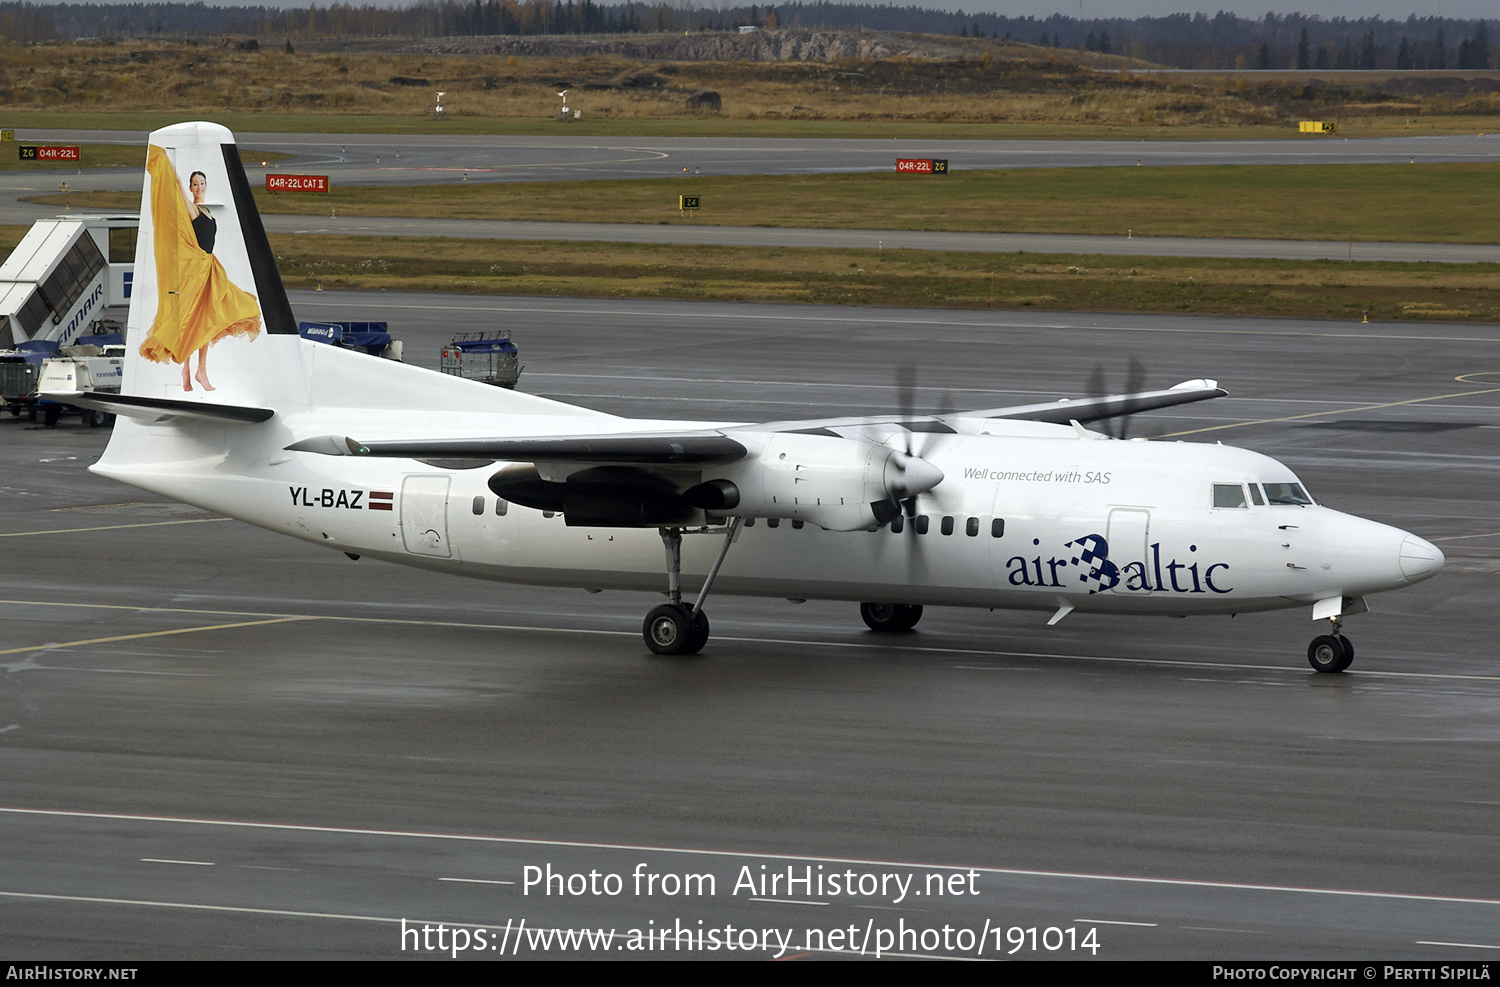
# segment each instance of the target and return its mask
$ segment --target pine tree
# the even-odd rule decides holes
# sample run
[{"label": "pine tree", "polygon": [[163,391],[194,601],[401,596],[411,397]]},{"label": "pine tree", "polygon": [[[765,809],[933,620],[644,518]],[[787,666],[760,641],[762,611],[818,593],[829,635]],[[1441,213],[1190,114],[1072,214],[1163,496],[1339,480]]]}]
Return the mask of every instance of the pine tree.
[{"label": "pine tree", "polygon": [[1311,67],[1311,63],[1308,34],[1305,26],[1301,31],[1300,39],[1298,44],[1297,67],[1300,70],[1306,70]]}]

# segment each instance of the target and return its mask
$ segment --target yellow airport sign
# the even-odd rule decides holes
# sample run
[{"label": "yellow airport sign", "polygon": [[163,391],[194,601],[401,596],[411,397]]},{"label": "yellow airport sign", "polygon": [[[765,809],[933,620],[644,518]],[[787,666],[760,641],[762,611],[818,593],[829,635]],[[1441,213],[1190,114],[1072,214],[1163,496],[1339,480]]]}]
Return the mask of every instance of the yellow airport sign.
[{"label": "yellow airport sign", "polygon": [[1337,128],[1336,122],[1326,121],[1299,121],[1299,133],[1335,133]]}]

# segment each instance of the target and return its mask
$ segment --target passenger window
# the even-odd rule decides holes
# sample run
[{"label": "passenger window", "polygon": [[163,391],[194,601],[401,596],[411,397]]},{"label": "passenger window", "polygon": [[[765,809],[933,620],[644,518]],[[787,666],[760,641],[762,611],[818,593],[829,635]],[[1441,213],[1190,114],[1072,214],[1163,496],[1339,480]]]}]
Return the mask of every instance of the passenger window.
[{"label": "passenger window", "polygon": [[472,512],[475,516],[480,516],[484,514],[485,506],[485,499],[482,495],[473,497]]},{"label": "passenger window", "polygon": [[1003,518],[993,518],[991,525],[991,531],[992,537],[997,538],[1003,537],[1005,524]]},{"label": "passenger window", "polygon": [[954,530],[954,520],[952,516],[944,516],[941,521],[940,529],[943,536],[948,536],[952,534]]},{"label": "passenger window", "polygon": [[977,536],[979,532],[979,519],[976,517],[970,517],[967,522],[966,527],[966,534],[971,537]]},{"label": "passenger window", "polygon": [[1312,502],[1301,486],[1295,483],[1265,483],[1264,487],[1266,496],[1270,506],[1309,506]]},{"label": "passenger window", "polygon": [[803,529],[805,522],[802,520],[794,520],[790,523],[793,529]]},{"label": "passenger window", "polygon": [[920,515],[915,518],[915,522],[914,526],[917,534],[924,535],[928,533],[930,521],[928,515]]},{"label": "passenger window", "polygon": [[541,515],[545,518],[551,518],[555,516],[556,512],[549,510],[544,510]]},{"label": "passenger window", "polygon": [[1258,484],[1252,483],[1248,485],[1252,501],[1255,506],[1264,506],[1265,502],[1262,496],[1261,490]]},{"label": "passenger window", "polygon": [[890,525],[891,532],[895,534],[901,534],[904,530],[904,517],[898,514],[892,521]]},{"label": "passenger window", "polygon": [[767,526],[771,528],[775,528],[779,527],[781,519],[773,517],[768,519],[767,520]]},{"label": "passenger window", "polygon": [[756,519],[752,517],[744,519],[744,524],[743,526],[747,528],[755,526]]},{"label": "passenger window", "polygon": [[1213,484],[1213,507],[1218,508],[1243,509],[1248,507],[1243,488],[1241,484]]},{"label": "passenger window", "polygon": [[495,505],[495,516],[506,516],[508,509],[508,501],[503,498],[497,498]]}]

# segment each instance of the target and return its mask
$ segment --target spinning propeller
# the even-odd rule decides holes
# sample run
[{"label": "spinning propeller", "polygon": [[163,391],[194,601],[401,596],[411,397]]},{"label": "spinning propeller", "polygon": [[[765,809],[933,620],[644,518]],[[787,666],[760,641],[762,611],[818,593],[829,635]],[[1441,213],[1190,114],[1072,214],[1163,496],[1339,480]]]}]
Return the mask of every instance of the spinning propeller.
[{"label": "spinning propeller", "polygon": [[[916,512],[916,499],[920,494],[936,487],[945,477],[941,470],[925,460],[915,448],[914,437],[924,423],[915,421],[916,370],[912,364],[904,364],[896,368],[896,377],[900,417],[897,422],[902,428],[903,447],[887,459],[883,480],[890,500],[874,509],[881,524],[889,523],[903,512],[910,519]],[[929,433],[938,429],[928,428]]]},{"label": "spinning propeller", "polygon": [[[1114,404],[1109,405],[1110,416],[1102,418],[1099,425],[1107,435],[1122,440],[1127,438],[1131,417],[1137,412],[1151,406],[1139,399],[1130,397],[1142,391],[1147,371],[1139,359],[1132,355],[1128,366],[1125,390],[1113,400],[1118,403],[1117,409]],[[1096,363],[1087,381],[1086,390],[1090,398],[1103,401],[1110,397],[1102,365]]]}]

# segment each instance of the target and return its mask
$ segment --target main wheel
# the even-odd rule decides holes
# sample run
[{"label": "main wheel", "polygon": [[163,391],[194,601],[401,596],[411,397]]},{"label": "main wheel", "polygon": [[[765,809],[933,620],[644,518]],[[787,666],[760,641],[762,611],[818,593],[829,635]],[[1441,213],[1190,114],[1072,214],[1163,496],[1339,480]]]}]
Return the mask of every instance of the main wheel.
[{"label": "main wheel", "polygon": [[870,629],[879,632],[899,632],[911,630],[919,621],[923,612],[923,606],[886,603],[861,603],[860,608],[861,617]]},{"label": "main wheel", "polygon": [[90,410],[85,412],[84,418],[88,426],[92,428],[96,428],[103,427],[107,422],[107,415],[104,411],[98,410]]},{"label": "main wheel", "polygon": [[691,633],[687,649],[681,653],[686,654],[698,654],[706,644],[710,635],[710,626],[705,611],[699,610],[692,620]]},{"label": "main wheel", "polygon": [[680,604],[664,604],[652,609],[646,617],[643,626],[643,635],[646,645],[653,653],[663,655],[688,655],[697,653],[706,643],[710,632],[706,615],[700,611],[695,620],[689,608]]},{"label": "main wheel", "polygon": [[1322,673],[1334,673],[1341,672],[1348,668],[1353,659],[1353,646],[1343,636],[1322,635],[1313,639],[1308,648],[1308,661],[1315,671]]},{"label": "main wheel", "polygon": [[61,406],[53,403],[48,403],[43,410],[44,425],[47,427],[53,427],[57,425],[61,415]]}]

